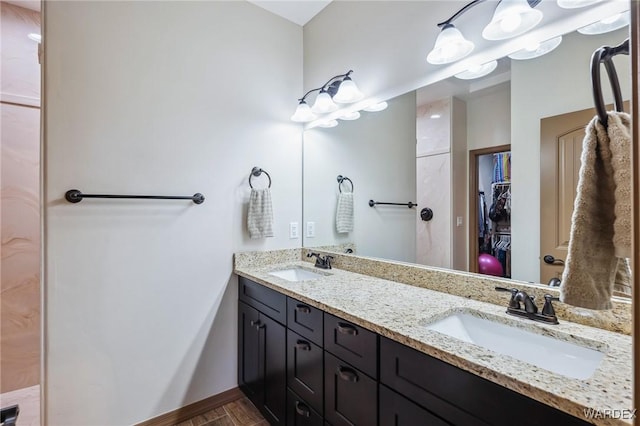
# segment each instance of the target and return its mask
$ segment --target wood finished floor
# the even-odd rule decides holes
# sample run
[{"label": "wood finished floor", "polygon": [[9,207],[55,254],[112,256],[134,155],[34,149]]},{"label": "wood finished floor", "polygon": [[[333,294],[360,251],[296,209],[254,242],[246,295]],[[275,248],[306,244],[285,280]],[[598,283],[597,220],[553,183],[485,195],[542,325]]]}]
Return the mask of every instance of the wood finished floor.
[{"label": "wood finished floor", "polygon": [[210,411],[206,413],[175,425],[176,426],[269,426],[269,424],[262,416],[254,405],[246,398],[242,398]]}]

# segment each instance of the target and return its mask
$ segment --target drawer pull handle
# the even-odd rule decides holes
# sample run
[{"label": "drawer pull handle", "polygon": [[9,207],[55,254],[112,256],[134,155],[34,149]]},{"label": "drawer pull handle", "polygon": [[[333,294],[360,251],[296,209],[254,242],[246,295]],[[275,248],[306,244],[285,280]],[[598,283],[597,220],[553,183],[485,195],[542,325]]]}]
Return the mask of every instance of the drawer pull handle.
[{"label": "drawer pull handle", "polygon": [[302,416],[306,417],[310,417],[310,411],[308,407],[304,404],[299,401],[295,401],[295,408],[297,413]]},{"label": "drawer pull handle", "polygon": [[257,329],[255,330],[260,330],[261,328],[265,328],[265,324],[262,324],[260,320],[251,320],[250,323],[250,325],[255,327]]},{"label": "drawer pull handle", "polygon": [[342,323],[338,323],[337,326],[337,330],[342,334],[355,336],[358,334],[358,330],[353,326],[349,324]]},{"label": "drawer pull handle", "polygon": [[295,346],[296,348],[300,350],[309,351],[311,350],[311,346],[309,342],[302,340],[298,340]]},{"label": "drawer pull handle", "polygon": [[358,382],[359,378],[356,372],[352,369],[347,367],[339,366],[337,369],[340,378],[343,380],[355,383]]},{"label": "drawer pull handle", "polygon": [[299,304],[297,304],[295,310],[298,312],[308,314],[311,312],[311,308],[305,305]]}]

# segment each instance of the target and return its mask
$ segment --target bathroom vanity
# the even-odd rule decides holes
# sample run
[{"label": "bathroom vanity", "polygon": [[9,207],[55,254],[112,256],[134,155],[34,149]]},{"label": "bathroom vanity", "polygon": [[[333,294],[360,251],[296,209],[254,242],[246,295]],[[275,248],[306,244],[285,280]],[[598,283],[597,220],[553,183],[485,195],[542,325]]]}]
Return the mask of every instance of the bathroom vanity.
[{"label": "bathroom vanity", "polygon": [[[290,250],[276,253],[272,260],[236,261],[235,270],[239,277],[238,342],[238,384],[272,425],[454,425],[627,424],[625,420],[586,419],[585,409],[631,409],[631,340],[629,336],[560,320],[560,325],[539,324],[505,315],[505,307],[338,269],[320,270]],[[528,332],[598,355],[590,364],[577,353],[573,368],[549,361],[554,355],[541,346],[539,354],[526,362],[478,342],[471,343],[432,326],[445,319],[465,315],[492,324],[513,328],[527,340]],[[515,340],[514,346],[527,343]]]}]

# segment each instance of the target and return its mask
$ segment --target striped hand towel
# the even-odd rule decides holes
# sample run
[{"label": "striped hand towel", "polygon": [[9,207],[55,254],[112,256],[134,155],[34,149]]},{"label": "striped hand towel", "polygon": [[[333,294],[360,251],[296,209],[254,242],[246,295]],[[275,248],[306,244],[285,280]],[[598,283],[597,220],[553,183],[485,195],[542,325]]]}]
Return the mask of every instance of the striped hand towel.
[{"label": "striped hand towel", "polygon": [[352,192],[341,192],[338,196],[336,215],[336,227],[338,233],[347,233],[353,231],[354,221],[354,201]]},{"label": "striped hand towel", "polygon": [[247,224],[251,239],[265,238],[274,236],[273,229],[273,214],[271,194],[269,188],[263,189],[252,189],[249,202]]}]

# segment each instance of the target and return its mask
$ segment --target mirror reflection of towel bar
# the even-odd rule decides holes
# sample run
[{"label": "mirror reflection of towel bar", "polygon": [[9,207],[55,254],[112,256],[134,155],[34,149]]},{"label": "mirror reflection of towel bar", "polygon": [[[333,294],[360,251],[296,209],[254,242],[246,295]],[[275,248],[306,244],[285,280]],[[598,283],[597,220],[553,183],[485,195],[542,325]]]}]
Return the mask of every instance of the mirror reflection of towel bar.
[{"label": "mirror reflection of towel bar", "polygon": [[373,200],[369,200],[369,207],[373,207],[377,205],[386,205],[401,206],[405,206],[409,208],[417,207],[418,205],[412,202],[404,203],[381,202],[377,202]]}]

